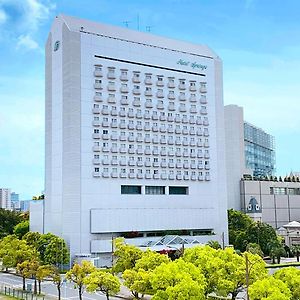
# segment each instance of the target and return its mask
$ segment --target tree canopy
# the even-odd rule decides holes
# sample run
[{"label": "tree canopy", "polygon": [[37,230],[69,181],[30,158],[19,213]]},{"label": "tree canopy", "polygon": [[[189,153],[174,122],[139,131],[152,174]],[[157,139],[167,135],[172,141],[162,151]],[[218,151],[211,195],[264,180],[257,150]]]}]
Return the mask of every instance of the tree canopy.
[{"label": "tree canopy", "polygon": [[14,233],[14,227],[18,224],[26,220],[26,216],[18,212],[14,211],[7,210],[2,208],[0,208],[0,239],[8,235],[10,235]]}]

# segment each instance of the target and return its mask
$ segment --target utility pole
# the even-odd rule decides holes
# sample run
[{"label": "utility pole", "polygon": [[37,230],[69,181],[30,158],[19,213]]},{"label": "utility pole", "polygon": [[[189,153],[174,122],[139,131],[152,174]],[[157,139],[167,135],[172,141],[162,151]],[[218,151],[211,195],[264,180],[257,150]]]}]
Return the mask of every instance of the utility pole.
[{"label": "utility pole", "polygon": [[245,252],[245,263],[246,269],[245,267],[246,273],[246,300],[249,300],[249,295],[248,291],[249,287],[249,263],[248,254],[249,253]]}]

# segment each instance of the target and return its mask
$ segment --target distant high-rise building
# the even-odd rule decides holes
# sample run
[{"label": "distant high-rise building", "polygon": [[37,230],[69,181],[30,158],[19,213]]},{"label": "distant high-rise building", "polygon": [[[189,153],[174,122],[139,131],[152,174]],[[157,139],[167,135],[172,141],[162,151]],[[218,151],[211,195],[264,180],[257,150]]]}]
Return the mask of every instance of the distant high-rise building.
[{"label": "distant high-rise building", "polygon": [[247,122],[244,122],[244,132],[245,154],[245,158],[246,168],[253,170],[253,176],[269,176],[274,175],[275,171],[275,138],[271,135],[267,133],[262,129],[255,126]]},{"label": "distant high-rise building", "polygon": [[7,188],[0,188],[0,208],[9,209],[11,209],[11,189]]},{"label": "distant high-rise building", "polygon": [[14,210],[20,210],[20,207],[19,194],[18,194],[14,192],[12,192],[11,195],[11,208]]},{"label": "distant high-rise building", "polygon": [[[111,239],[116,236],[139,237],[130,241],[139,246],[168,247],[159,240],[170,232],[176,233],[192,243],[204,243],[208,239],[226,240],[227,233],[226,192],[222,82],[222,61],[208,46],[196,45],[62,15],[55,19],[46,46],[46,171],[44,232],[50,231],[65,238],[70,246],[71,254],[91,253],[100,257],[102,265],[111,262]],[[180,247],[182,242],[181,238],[173,240],[174,247]],[[39,202],[30,203],[37,208]]]}]

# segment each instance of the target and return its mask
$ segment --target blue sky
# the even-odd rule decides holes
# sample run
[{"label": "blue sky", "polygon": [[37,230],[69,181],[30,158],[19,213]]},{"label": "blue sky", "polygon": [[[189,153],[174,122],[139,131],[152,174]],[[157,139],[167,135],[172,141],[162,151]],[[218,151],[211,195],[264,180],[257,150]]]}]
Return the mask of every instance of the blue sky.
[{"label": "blue sky", "polygon": [[125,27],[124,21],[129,21],[128,28],[137,29],[137,15],[139,15],[140,30],[146,31],[146,26],[151,26],[151,33],[208,45],[222,57],[224,65],[224,104],[234,103],[243,106],[246,120],[264,129],[275,136],[277,152],[277,173],[283,175],[292,171],[300,171],[299,149],[300,145],[300,110],[298,105],[300,92],[299,76],[300,64],[300,21],[299,17],[300,5],[299,0],[287,0],[283,2],[278,0],[161,0],[157,1],[133,0],[88,0],[82,1],[12,0],[0,0],[0,119],[0,186],[9,187],[20,194],[23,200],[43,190],[44,181],[44,44],[53,19],[57,14],[62,13]]}]

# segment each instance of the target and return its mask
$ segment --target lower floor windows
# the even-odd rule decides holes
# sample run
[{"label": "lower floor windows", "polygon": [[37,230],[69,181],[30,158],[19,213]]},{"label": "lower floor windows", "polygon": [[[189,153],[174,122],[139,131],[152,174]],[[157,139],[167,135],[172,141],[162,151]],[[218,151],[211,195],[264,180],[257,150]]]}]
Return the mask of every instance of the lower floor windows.
[{"label": "lower floor windows", "polygon": [[141,194],[141,186],[129,185],[122,185],[121,188],[121,194]]},{"label": "lower floor windows", "polygon": [[169,194],[172,195],[178,194],[179,195],[187,195],[188,193],[188,187],[170,186],[169,189]]},{"label": "lower floor windows", "polygon": [[150,194],[154,195],[161,194],[165,194],[165,186],[145,186],[145,194]]}]

